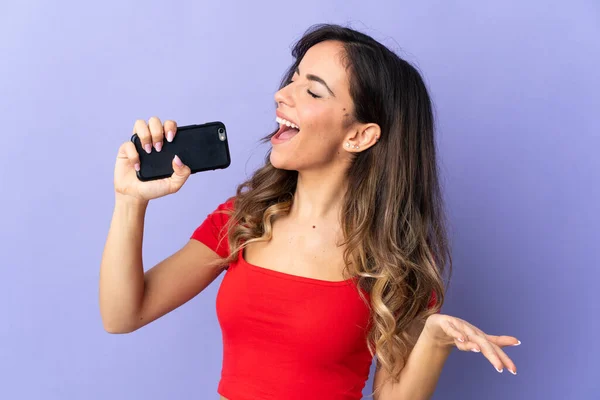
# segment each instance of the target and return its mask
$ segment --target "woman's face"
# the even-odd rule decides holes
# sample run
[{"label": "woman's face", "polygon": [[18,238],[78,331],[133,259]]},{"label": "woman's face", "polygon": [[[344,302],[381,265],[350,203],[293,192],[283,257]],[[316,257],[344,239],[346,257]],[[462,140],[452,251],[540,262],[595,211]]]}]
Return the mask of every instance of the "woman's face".
[{"label": "woman's face", "polygon": [[340,57],[344,55],[343,45],[339,42],[327,41],[317,44],[309,49],[301,61],[290,83],[275,94],[277,105],[277,116],[284,118],[299,127],[299,131],[292,129],[280,135],[281,130],[271,139],[272,149],[270,160],[273,166],[281,169],[303,171],[327,168],[349,160],[351,149],[344,147],[345,141],[352,138],[358,125],[352,123],[354,109],[349,90],[349,77]]}]

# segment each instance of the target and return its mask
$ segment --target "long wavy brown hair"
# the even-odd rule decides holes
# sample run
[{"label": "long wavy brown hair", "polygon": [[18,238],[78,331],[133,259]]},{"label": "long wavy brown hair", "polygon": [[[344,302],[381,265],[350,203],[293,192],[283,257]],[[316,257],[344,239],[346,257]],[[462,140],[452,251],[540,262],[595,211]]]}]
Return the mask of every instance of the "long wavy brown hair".
[{"label": "long wavy brown hair", "polygon": [[[369,293],[370,302],[359,292],[371,309],[371,319],[367,339],[370,352],[377,357],[378,366],[384,366],[396,382],[406,361],[410,346],[415,346],[405,329],[416,319],[423,320],[440,309],[444,301],[444,272],[452,274],[452,262],[447,237],[443,203],[439,181],[434,136],[434,121],[430,97],[421,76],[415,68],[369,36],[346,27],[328,24],[312,26],[292,49],[294,63],[285,74],[280,87],[287,85],[307,50],[319,42],[330,40],[342,42],[345,48],[345,62],[350,75],[350,91],[355,107],[355,120],[362,123],[376,122],[382,130],[379,142],[367,150],[357,153],[347,173],[348,187],[344,200],[342,220],[345,272],[356,279],[357,287]],[[270,150],[263,165],[252,177],[237,187],[233,210],[227,228],[231,255],[221,262],[226,266],[237,259],[239,251],[253,242],[268,241],[272,238],[272,224],[277,217],[288,214],[293,201],[297,183],[297,171],[277,169],[270,164]],[[433,292],[437,299],[435,307],[427,308]],[[276,131],[261,139],[263,143],[269,141]]]}]

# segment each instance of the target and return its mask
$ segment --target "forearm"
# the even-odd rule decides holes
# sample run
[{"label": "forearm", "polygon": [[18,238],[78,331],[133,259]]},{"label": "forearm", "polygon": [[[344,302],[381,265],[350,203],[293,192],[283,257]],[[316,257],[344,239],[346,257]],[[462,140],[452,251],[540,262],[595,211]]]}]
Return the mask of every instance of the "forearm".
[{"label": "forearm", "polygon": [[126,332],[130,330],[137,311],[141,307],[144,291],[144,273],[142,259],[142,244],[145,214],[148,202],[136,202],[117,194],[112,219],[101,262],[99,290],[100,310],[105,329],[111,332]]},{"label": "forearm", "polygon": [[443,346],[433,341],[425,334],[421,333],[402,370],[400,375],[399,382],[393,386],[389,400],[423,400],[430,399],[434,392],[444,365],[453,347]]}]

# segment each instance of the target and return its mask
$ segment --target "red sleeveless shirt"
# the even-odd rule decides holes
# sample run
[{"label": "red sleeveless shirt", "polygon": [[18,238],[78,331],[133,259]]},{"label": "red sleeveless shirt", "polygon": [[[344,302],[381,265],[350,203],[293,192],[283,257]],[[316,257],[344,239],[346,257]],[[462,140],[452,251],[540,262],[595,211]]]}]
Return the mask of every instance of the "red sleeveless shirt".
[{"label": "red sleeveless shirt", "polygon": [[[216,302],[217,316],[222,330],[223,350],[223,364],[217,392],[230,400],[360,400],[372,360],[366,341],[370,318],[370,310],[359,296],[357,286],[353,279],[334,282],[283,273],[247,263],[241,251],[237,260],[228,267],[218,292]],[[193,233],[192,238],[202,242],[222,257],[229,256],[225,225],[229,217],[223,211],[233,209],[233,198],[218,206]],[[436,304],[434,296],[429,305]],[[363,292],[369,301],[368,292]]]}]

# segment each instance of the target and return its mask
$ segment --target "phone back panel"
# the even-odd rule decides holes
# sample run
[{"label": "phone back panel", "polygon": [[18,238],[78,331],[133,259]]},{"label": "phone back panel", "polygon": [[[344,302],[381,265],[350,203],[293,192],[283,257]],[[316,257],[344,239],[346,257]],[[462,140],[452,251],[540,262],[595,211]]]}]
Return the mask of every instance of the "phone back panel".
[{"label": "phone back panel", "polygon": [[231,164],[226,128],[222,122],[212,122],[204,124],[178,127],[174,140],[170,142],[164,139],[162,148],[159,153],[153,148],[149,155],[142,147],[139,137],[135,134],[131,138],[138,152],[140,159],[140,170],[136,174],[140,180],[145,181],[169,177],[173,174],[172,161],[176,154],[185,165],[189,166],[193,173],[210,170],[225,169]]}]

